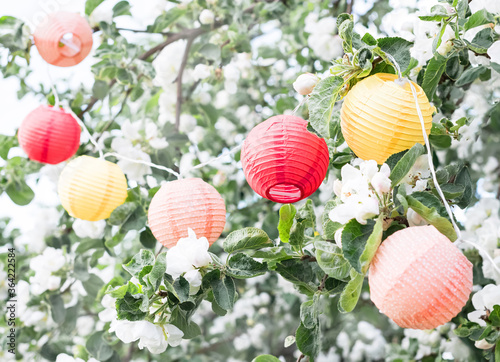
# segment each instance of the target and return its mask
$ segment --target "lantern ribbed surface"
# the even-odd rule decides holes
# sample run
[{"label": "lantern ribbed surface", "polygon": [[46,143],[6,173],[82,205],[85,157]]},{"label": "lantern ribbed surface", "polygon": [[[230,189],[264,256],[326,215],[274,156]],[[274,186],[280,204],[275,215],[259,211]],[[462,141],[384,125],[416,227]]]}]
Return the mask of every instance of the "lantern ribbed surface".
[{"label": "lantern ribbed surface", "polygon": [[[364,79],[355,85],[348,93],[344,100],[341,110],[341,127],[343,135],[349,147],[360,158],[366,160],[375,160],[380,165],[391,155],[408,149],[417,143],[424,144],[421,122],[418,115],[414,98],[410,86],[407,82],[402,86],[395,82],[399,77],[393,74],[379,73]],[[427,136],[430,132],[432,121],[432,114],[434,109],[429,102],[422,88],[417,84],[412,82],[416,90],[418,100],[424,120]]]},{"label": "lantern ribbed surface", "polygon": [[197,238],[206,237],[211,245],[218,239],[224,229],[226,218],[226,210],[224,200],[215,188],[199,178],[188,178],[165,183],[157,192],[151,201],[148,213],[148,220],[151,231],[157,240],[167,248],[175,246],[180,238],[188,237],[188,227],[196,233]]},{"label": "lantern ribbed surface", "polygon": [[71,115],[62,109],[43,105],[29,113],[22,123],[19,129],[18,134],[19,143],[30,159],[38,162],[50,164],[56,164],[65,161],[74,155],[78,149],[80,142],[80,137],[81,129],[77,122]]},{"label": "lantern ribbed surface", "polygon": [[325,178],[329,163],[329,152],[325,141],[307,130],[307,122],[299,117],[288,115],[281,115],[272,117],[253,128],[244,141],[241,153],[241,160],[246,179],[251,188],[261,196],[275,202],[282,203],[291,203],[296,202],[309,196],[316,191]]},{"label": "lantern ribbed surface", "polygon": [[460,312],[467,302],[472,289],[472,265],[453,243],[433,226],[419,226],[404,229],[396,232],[390,236],[382,243],[370,265],[369,274],[370,298],[379,309],[401,327],[415,329],[432,329],[448,322]]},{"label": "lantern ribbed surface", "polygon": [[85,18],[75,13],[60,11],[49,15],[35,30],[33,34],[35,44],[41,57],[50,64],[62,67],[67,67],[75,65],[81,62],[90,52],[93,44],[92,35],[92,30]]},{"label": "lantern ribbed surface", "polygon": [[87,156],[80,156],[68,163],[61,173],[58,184],[58,192],[63,208],[72,216],[83,220],[96,221],[108,218],[114,209],[124,203],[127,196],[127,182],[125,176],[119,166],[115,164],[105,160]]}]

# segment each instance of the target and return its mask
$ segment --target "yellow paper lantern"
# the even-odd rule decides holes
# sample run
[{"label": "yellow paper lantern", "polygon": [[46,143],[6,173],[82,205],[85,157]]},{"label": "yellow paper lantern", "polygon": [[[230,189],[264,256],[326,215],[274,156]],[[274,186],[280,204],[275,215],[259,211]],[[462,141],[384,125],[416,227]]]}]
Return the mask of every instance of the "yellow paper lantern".
[{"label": "yellow paper lantern", "polygon": [[[417,143],[424,144],[422,128],[409,82],[397,82],[398,76],[393,74],[377,73],[359,82],[348,93],[341,108],[341,127],[343,135],[348,145],[357,157],[366,160],[375,160],[380,165],[391,155],[408,149]],[[432,114],[435,108],[430,103],[422,88],[417,84],[412,82],[416,90],[418,101],[424,120],[426,134],[430,133],[432,122]]]},{"label": "yellow paper lantern", "polygon": [[63,207],[72,217],[90,221],[96,221],[108,218],[113,210],[124,202],[127,196],[127,181],[122,171],[118,165],[105,160],[87,156],[80,156],[68,163],[61,173],[58,184],[58,193]]}]

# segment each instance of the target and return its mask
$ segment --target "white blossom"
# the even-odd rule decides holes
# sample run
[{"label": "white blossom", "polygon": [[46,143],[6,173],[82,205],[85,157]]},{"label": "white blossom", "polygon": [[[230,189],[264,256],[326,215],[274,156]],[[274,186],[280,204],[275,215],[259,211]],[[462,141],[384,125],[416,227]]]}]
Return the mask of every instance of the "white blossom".
[{"label": "white blossom", "polygon": [[106,225],[106,220],[95,221],[95,222],[78,219],[75,219],[72,226],[73,230],[78,237],[83,238],[99,239],[104,236],[104,232]]},{"label": "white blossom", "polygon": [[[144,161],[150,163],[151,159],[149,155],[140,149],[139,145],[133,146],[129,140],[117,137],[112,140],[111,148],[121,155],[133,160]],[[119,159],[117,164],[126,175],[129,180],[137,182],[141,184],[145,182],[144,176],[152,173],[150,166],[135,162],[129,161],[125,159]]]},{"label": "white blossom", "polygon": [[473,322],[480,324],[482,326],[486,326],[486,322],[481,318],[486,315],[486,311],[492,311],[494,305],[500,305],[500,286],[490,284],[485,286],[482,290],[473,295],[472,300],[473,306],[477,310],[468,314],[468,319]]},{"label": "white blossom", "polygon": [[176,346],[180,344],[184,333],[174,325],[168,324],[162,325],[154,324],[148,321],[142,320],[140,321],[114,320],[111,324],[109,331],[114,332],[119,339],[125,343],[131,343],[138,340],[140,341],[138,345],[140,349],[147,348],[152,354],[159,354],[164,352],[168,346]]},{"label": "white blossom", "polygon": [[193,77],[195,81],[196,81],[208,78],[211,74],[213,67],[210,66],[205,64],[197,64],[194,69],[193,72]]},{"label": "white blossom", "polygon": [[210,10],[208,9],[204,9],[200,14],[199,19],[201,24],[202,24],[206,25],[213,24],[215,17],[214,13]]},{"label": "white blossom", "polygon": [[496,1],[486,0],[472,0],[469,4],[470,9],[472,13],[474,13],[483,9],[495,15],[496,14],[500,14],[500,2]]},{"label": "white blossom", "polygon": [[482,339],[480,340],[475,342],[475,347],[479,349],[490,349],[494,347],[495,345],[487,342],[486,339]]},{"label": "white blossom", "polygon": [[206,237],[197,238],[193,230],[189,228],[188,231],[188,237],[179,239],[178,243],[167,252],[167,267],[166,272],[172,276],[175,279],[182,275],[189,281],[191,286],[195,288],[201,286],[201,275],[198,269],[208,265],[212,261],[208,251],[209,243]]},{"label": "white blossom", "polygon": [[313,89],[319,81],[319,77],[311,73],[304,73],[298,76],[296,80],[293,84],[293,87],[299,94],[304,95],[308,95],[312,93]]}]

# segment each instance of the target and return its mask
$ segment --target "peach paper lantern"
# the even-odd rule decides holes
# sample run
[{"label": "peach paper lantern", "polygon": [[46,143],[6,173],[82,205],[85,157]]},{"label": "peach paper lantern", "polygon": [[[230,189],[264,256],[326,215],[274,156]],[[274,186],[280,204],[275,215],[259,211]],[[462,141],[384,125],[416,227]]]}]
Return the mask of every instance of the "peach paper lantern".
[{"label": "peach paper lantern", "polygon": [[199,178],[188,178],[165,183],[157,192],[151,201],[148,213],[149,226],[156,239],[167,248],[175,246],[179,239],[188,237],[188,228],[192,229],[198,238],[206,237],[211,245],[218,239],[224,229],[226,218],[226,210],[224,200],[215,188]]},{"label": "peach paper lantern", "polygon": [[385,314],[401,327],[415,329],[432,329],[448,322],[460,312],[467,302],[472,289],[472,265],[454,244],[433,226],[422,226],[410,227],[396,232],[390,236],[382,243],[370,265],[369,274],[369,282],[371,299],[380,311]]},{"label": "peach paper lantern", "polygon": [[22,123],[19,129],[18,134],[19,143],[30,159],[43,163],[52,164],[56,164],[65,161],[74,155],[78,149],[80,142],[80,137],[81,129],[77,122],[72,115],[60,108],[56,108],[51,106],[42,105],[29,113]]},{"label": "peach paper lantern", "polygon": [[63,208],[72,216],[83,220],[96,221],[108,218],[114,209],[124,203],[127,196],[127,182],[125,176],[119,166],[115,164],[105,160],[87,156],[80,156],[68,163],[61,173],[58,184],[58,192]]},{"label": "peach paper lantern", "polygon": [[35,44],[41,57],[48,63],[56,66],[65,67],[73,66],[79,63],[88,56],[91,50],[93,42],[92,35],[92,30],[86,19],[75,13],[61,11],[50,14],[35,30],[33,34]]},{"label": "peach paper lantern", "polygon": [[316,191],[325,178],[329,163],[329,152],[325,140],[308,131],[306,121],[299,117],[288,115],[281,115],[272,117],[253,128],[248,135],[244,142],[241,153],[241,160],[246,179],[251,188],[259,195],[272,201],[280,203],[294,203],[307,197]]},{"label": "peach paper lantern", "polygon": [[[360,81],[350,90],[344,100],[341,110],[341,129],[347,144],[358,157],[365,160],[375,160],[380,165],[391,155],[408,149],[417,143],[424,144],[421,124],[417,111],[415,102],[410,85],[406,82],[401,85],[397,82],[398,76],[393,74],[377,73]],[[412,82],[415,88],[419,105],[423,115],[426,133],[430,133],[432,122],[432,114],[434,109],[429,102],[422,88],[417,84]]]}]

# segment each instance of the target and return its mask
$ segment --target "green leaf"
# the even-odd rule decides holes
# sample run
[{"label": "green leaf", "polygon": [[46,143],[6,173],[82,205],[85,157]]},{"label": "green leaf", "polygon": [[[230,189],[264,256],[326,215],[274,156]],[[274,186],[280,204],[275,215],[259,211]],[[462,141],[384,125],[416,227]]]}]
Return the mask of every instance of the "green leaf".
[{"label": "green leaf", "polygon": [[89,353],[95,358],[100,361],[104,361],[110,358],[113,354],[113,350],[105,340],[104,335],[105,331],[98,331],[91,335],[87,341],[85,346]]},{"label": "green leaf", "polygon": [[306,328],[311,329],[318,325],[319,322],[318,317],[319,312],[318,311],[317,298],[313,299],[302,303],[300,307],[300,318],[303,324]]},{"label": "green leaf", "polygon": [[351,219],[345,226],[342,232],[342,249],[344,256],[353,268],[360,273],[362,272],[362,267],[360,259],[364,251],[368,241],[374,230],[375,224],[375,220],[367,220],[366,226],[361,224],[355,219]]},{"label": "green leaf", "polygon": [[314,276],[312,268],[310,264],[300,260],[296,259],[289,259],[280,262],[276,264],[276,270],[282,277],[291,282],[295,284],[299,284],[306,285],[312,281]]},{"label": "green leaf", "polygon": [[493,310],[489,312],[491,313],[490,314],[488,318],[492,325],[492,326],[496,327],[500,327],[500,301],[498,301],[499,304],[493,306]]},{"label": "green leaf", "polygon": [[66,310],[64,307],[64,303],[62,298],[60,294],[53,294],[49,296],[49,304],[51,308],[51,312],[52,318],[56,323],[60,325],[64,322],[66,314]]},{"label": "green leaf", "polygon": [[216,61],[220,60],[221,56],[221,47],[211,43],[206,43],[197,51],[201,54],[206,58],[210,60]]},{"label": "green leaf", "polygon": [[114,6],[112,10],[113,12],[113,17],[117,17],[123,15],[131,15],[130,10],[131,7],[128,1],[120,1]]},{"label": "green leaf", "polygon": [[238,251],[253,249],[261,249],[261,248],[273,246],[273,243],[265,232],[257,228],[252,227],[248,227],[243,229],[234,231],[228,235],[223,244],[224,250],[228,253],[232,253]]},{"label": "green leaf", "polygon": [[96,8],[105,0],[86,0],[85,7],[85,14],[88,16],[90,16],[95,9]]},{"label": "green leaf", "polygon": [[391,181],[392,187],[394,187],[399,184],[408,173],[411,169],[415,163],[418,157],[424,154],[425,150],[424,146],[417,142],[412,148],[405,153],[403,155],[391,170],[391,173],[389,177]]},{"label": "green leaf", "polygon": [[450,147],[452,143],[452,139],[451,136],[447,135],[429,135],[429,139],[430,143],[434,148],[439,149],[446,149]]},{"label": "green leaf", "polygon": [[458,173],[454,180],[454,184],[463,186],[464,188],[463,196],[458,200],[457,199],[457,204],[460,208],[464,208],[468,206],[472,200],[474,193],[474,188],[472,180],[467,166],[463,166]]},{"label": "green leaf", "polygon": [[378,45],[382,51],[391,55],[395,59],[399,66],[401,71],[402,72],[406,70],[410,64],[411,58],[410,50],[414,44],[400,37],[386,37],[378,39]]},{"label": "green leaf", "polygon": [[377,251],[379,246],[382,241],[384,216],[382,213],[378,218],[374,226],[373,230],[366,243],[363,253],[359,259],[361,266],[361,271],[364,275],[366,273],[373,258]]},{"label": "green leaf", "polygon": [[138,277],[139,274],[145,266],[152,266],[155,262],[155,258],[153,252],[149,250],[145,249],[141,249],[139,253],[138,253],[131,259],[129,263],[123,265],[123,268],[133,276]]},{"label": "green leaf", "polygon": [[336,76],[331,76],[320,81],[314,88],[309,100],[309,123],[316,132],[324,138],[330,138],[330,122],[332,118],[334,106],[339,97],[339,93],[344,83],[343,78]]},{"label": "green leaf", "polygon": [[110,89],[108,83],[104,81],[100,80],[96,80],[93,86],[92,91],[92,95],[97,99],[101,100],[105,98],[109,92]]},{"label": "green leaf", "polygon": [[477,53],[482,54],[486,53],[488,49],[493,43],[495,40],[494,30],[488,27],[478,32],[470,42],[464,38],[465,43],[467,44],[468,48]]},{"label": "green leaf", "polygon": [[495,349],[495,362],[500,362],[500,339],[499,339],[496,344]]},{"label": "green leaf", "polygon": [[271,355],[265,354],[267,355],[260,355],[256,357],[251,361],[253,362],[280,362],[280,360],[278,358]]},{"label": "green leaf", "polygon": [[362,38],[361,40],[367,44],[368,45],[373,46],[377,45],[377,41],[371,34],[367,32]]},{"label": "green leaf", "polygon": [[180,307],[175,307],[172,312],[169,323],[173,324],[181,330],[184,334],[182,339],[191,339],[201,334],[201,328],[193,321],[189,320],[188,316],[186,312],[180,309]]},{"label": "green leaf", "polygon": [[[441,189],[447,200],[448,199],[454,199],[458,197],[463,195],[465,188],[463,185],[451,184],[452,183],[447,183],[443,185],[441,185]],[[437,197],[438,195],[437,190],[435,193]]]},{"label": "green leaf", "polygon": [[227,271],[228,275],[239,279],[252,278],[261,275],[265,274],[267,271],[267,267],[266,263],[261,263],[255,260],[249,256],[243,253],[238,253],[231,256],[228,261],[228,266]]},{"label": "green leaf", "polygon": [[495,22],[493,14],[489,13],[486,9],[481,9],[470,16],[467,21],[464,25],[464,31],[466,31],[472,28],[491,23]]},{"label": "green leaf", "polygon": [[155,291],[158,289],[162,281],[164,273],[166,272],[166,252],[163,252],[158,255],[151,271],[148,276],[149,283],[153,286]]},{"label": "green leaf", "polygon": [[145,230],[140,233],[140,241],[143,246],[149,249],[154,249],[156,245],[156,239],[153,234],[150,228],[146,228]]},{"label": "green leaf", "polygon": [[279,222],[278,226],[279,236],[281,241],[287,243],[290,237],[290,230],[292,226],[294,221],[294,217],[296,213],[296,209],[294,205],[290,204],[285,204],[280,208],[279,213]]},{"label": "green leaf", "polygon": [[364,275],[357,272],[353,269],[351,269],[351,278],[347,285],[342,292],[338,303],[338,307],[340,312],[345,313],[351,312],[357,304],[361,291],[364,279]]},{"label": "green leaf", "polygon": [[[175,22],[187,12],[187,9],[183,9],[179,7],[175,7],[157,17],[152,25],[148,26],[147,31],[154,33],[161,32]],[[219,51],[220,54],[220,48]]]},{"label": "green leaf", "polygon": [[436,91],[440,79],[446,68],[447,58],[443,57],[439,53],[435,53],[433,58],[430,59],[425,70],[423,80],[422,87],[426,94],[429,100],[432,100]]},{"label": "green leaf", "polygon": [[20,180],[19,182],[15,182],[9,183],[5,190],[7,194],[15,204],[22,206],[29,204],[33,199],[35,195],[32,189],[26,184],[24,180]]},{"label": "green leaf", "polygon": [[456,81],[455,86],[460,87],[467,84],[471,83],[484,73],[486,72],[488,68],[482,65],[480,65],[476,67],[471,67],[464,71],[458,80]]},{"label": "green leaf", "polygon": [[109,285],[107,292],[106,290],[106,294],[108,294],[112,297],[118,299],[120,299],[124,297],[127,292],[128,292],[133,295],[133,294],[137,294],[141,291],[138,286],[133,283],[130,280],[127,284],[117,287],[113,289]]},{"label": "green leaf", "polygon": [[173,286],[181,303],[184,302],[189,299],[189,295],[190,287],[189,283],[183,276],[179,276],[179,278],[178,278],[174,281]]},{"label": "green leaf", "polygon": [[213,290],[213,294],[215,299],[220,307],[226,310],[232,309],[236,298],[236,292],[235,285],[233,279],[229,276],[223,276],[222,279],[219,278],[211,281],[210,283]]},{"label": "green leaf", "polygon": [[296,332],[296,344],[298,348],[304,355],[309,356],[313,358],[316,357],[321,349],[321,345],[320,330],[319,325],[311,329],[307,328],[301,323]]},{"label": "green leaf", "polygon": [[147,297],[141,293],[132,295],[130,292],[126,292],[123,298],[116,300],[117,318],[120,320],[125,320],[134,321],[143,320],[147,316],[147,312],[143,311],[144,307],[143,305],[144,301],[147,303]]},{"label": "green leaf", "polygon": [[314,242],[315,249],[315,254],[318,264],[325,273],[331,277],[342,280],[346,280],[349,278],[351,266],[347,260],[345,259],[341,249],[336,244],[326,241],[318,240]]},{"label": "green leaf", "polygon": [[440,215],[438,211],[443,207],[439,199],[438,199],[433,195],[427,192],[414,192],[414,193],[406,197],[409,206],[431,225],[435,226],[437,230],[447,237],[452,241],[456,241],[457,237],[456,233],[450,221],[446,218]]}]

